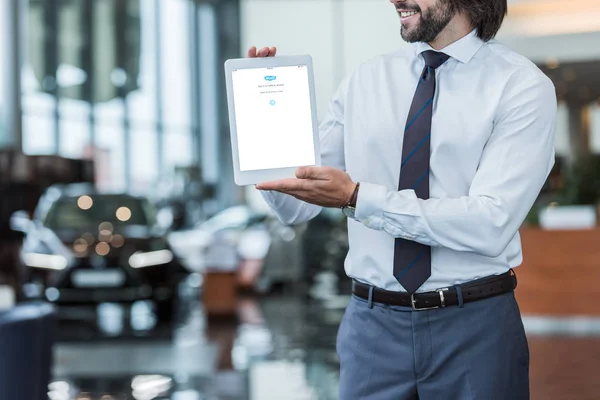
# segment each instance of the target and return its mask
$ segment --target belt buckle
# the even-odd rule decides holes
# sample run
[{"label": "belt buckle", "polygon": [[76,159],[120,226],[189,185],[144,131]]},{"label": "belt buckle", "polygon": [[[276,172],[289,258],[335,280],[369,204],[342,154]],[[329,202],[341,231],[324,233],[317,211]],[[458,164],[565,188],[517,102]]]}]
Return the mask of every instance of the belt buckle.
[{"label": "belt buckle", "polygon": [[415,294],[411,294],[411,301],[412,309],[415,311],[431,310],[434,309],[443,308],[446,306],[445,303],[444,291],[449,289],[445,288],[444,289],[440,289],[436,291],[439,294],[440,298],[440,305],[438,306],[426,307],[417,307],[416,304],[416,300],[414,297]]}]

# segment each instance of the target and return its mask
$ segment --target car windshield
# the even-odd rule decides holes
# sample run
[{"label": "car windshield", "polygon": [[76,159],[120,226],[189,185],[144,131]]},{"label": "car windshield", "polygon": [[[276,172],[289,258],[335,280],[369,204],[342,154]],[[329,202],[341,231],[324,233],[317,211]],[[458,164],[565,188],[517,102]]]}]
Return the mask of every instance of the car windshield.
[{"label": "car windshield", "polygon": [[108,222],[115,226],[138,225],[150,226],[147,202],[141,199],[124,195],[89,195],[91,196],[71,197],[61,198],[52,205],[44,221],[44,225],[52,229],[67,229],[84,230],[98,226],[103,222]]}]

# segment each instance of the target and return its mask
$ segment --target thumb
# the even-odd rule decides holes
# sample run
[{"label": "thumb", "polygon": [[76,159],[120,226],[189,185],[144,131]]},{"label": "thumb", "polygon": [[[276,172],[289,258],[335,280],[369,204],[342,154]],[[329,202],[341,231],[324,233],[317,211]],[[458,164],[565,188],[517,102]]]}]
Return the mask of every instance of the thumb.
[{"label": "thumb", "polygon": [[301,167],[296,170],[296,177],[299,179],[308,179],[312,178],[314,174],[311,168],[309,167]]},{"label": "thumb", "polygon": [[299,179],[325,180],[328,179],[327,169],[323,167],[301,167],[296,170],[296,177]]}]

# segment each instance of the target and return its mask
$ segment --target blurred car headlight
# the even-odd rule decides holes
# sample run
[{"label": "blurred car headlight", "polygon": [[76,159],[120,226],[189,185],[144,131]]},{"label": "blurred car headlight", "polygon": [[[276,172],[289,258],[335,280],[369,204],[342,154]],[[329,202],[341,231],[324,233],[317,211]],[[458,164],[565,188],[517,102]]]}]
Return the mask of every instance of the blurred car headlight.
[{"label": "blurred car headlight", "polygon": [[149,252],[137,252],[132,255],[129,259],[129,263],[132,268],[141,268],[164,264],[170,263],[173,259],[173,254],[170,250],[161,250]]},{"label": "blurred car headlight", "polygon": [[68,262],[67,258],[61,255],[55,255],[36,253],[27,253],[23,255],[23,260],[25,264],[30,267],[36,268],[40,268],[56,270],[63,270],[68,266]]}]

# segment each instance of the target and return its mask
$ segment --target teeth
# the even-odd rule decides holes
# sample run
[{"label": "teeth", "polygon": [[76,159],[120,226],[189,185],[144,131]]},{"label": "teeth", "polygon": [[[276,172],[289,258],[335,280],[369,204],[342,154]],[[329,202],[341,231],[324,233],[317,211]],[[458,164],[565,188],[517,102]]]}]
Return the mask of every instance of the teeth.
[{"label": "teeth", "polygon": [[407,12],[400,12],[401,16],[402,17],[404,18],[409,17],[417,13],[416,11],[411,11]]}]

